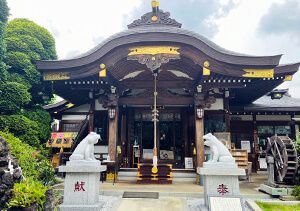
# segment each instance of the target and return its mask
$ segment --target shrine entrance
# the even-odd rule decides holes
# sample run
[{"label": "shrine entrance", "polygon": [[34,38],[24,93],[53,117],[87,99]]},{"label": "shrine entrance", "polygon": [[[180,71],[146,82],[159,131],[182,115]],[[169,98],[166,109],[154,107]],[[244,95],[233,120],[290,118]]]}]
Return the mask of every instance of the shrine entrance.
[{"label": "shrine entrance", "polygon": [[[160,109],[159,120],[157,127],[157,141],[158,155],[159,163],[172,163],[175,168],[184,168],[185,144],[183,144],[189,140],[183,140],[183,128],[189,129],[183,125],[188,123],[182,121],[182,115],[180,109],[165,109],[161,110]],[[151,163],[153,156],[154,139],[153,126],[152,116],[151,111],[144,109],[135,109],[134,114],[134,128],[133,132],[134,140],[133,146],[138,149],[141,163]],[[185,131],[186,134],[189,131]]]}]

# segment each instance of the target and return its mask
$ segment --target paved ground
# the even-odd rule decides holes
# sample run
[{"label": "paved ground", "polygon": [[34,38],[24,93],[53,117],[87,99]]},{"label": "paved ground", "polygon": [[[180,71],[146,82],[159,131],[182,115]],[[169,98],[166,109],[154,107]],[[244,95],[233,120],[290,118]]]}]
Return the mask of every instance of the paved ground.
[{"label": "paved ground", "polygon": [[164,198],[156,199],[146,199],[148,200],[142,199],[122,199],[120,206],[117,209],[117,211],[181,211],[186,210],[186,201],[184,198],[176,197],[168,198],[162,197]]},{"label": "paved ground", "polygon": [[[176,183],[169,185],[143,185],[132,182],[119,181],[113,185],[113,184],[109,182],[101,183],[100,188],[100,200],[104,202],[103,211],[173,211],[204,211],[202,204],[204,203],[203,198],[203,188],[202,186],[190,183]],[[259,185],[267,181],[267,172],[260,172],[252,176],[252,182],[244,181],[240,182],[241,193],[244,198],[257,200],[264,199],[270,199],[269,195],[263,193],[258,191]],[[132,199],[122,198],[123,193],[124,191],[139,192],[159,192],[159,199]],[[63,189],[63,185],[59,185],[56,189]]]},{"label": "paved ground", "polygon": [[[105,195],[109,195],[113,193],[121,194],[125,191],[140,192],[159,192],[161,197],[162,196],[166,197],[171,196],[194,197],[199,197],[203,195],[203,187],[192,183],[181,183],[183,182],[178,183],[161,185],[155,185],[151,184],[147,185],[137,184],[135,182],[119,181],[113,185],[113,184],[109,182],[101,183],[100,187]],[[244,181],[240,182],[240,186],[241,194],[249,198],[269,198],[269,195],[263,193],[258,191],[258,187],[263,183],[267,181],[267,172],[258,172],[258,174],[254,174],[251,178],[252,182]]]},{"label": "paved ground", "polygon": [[[114,184],[107,182],[101,184],[101,190],[104,195],[113,195],[119,199],[114,201],[115,206],[106,206],[110,209],[104,209],[102,210],[127,211],[196,211],[203,211],[203,192],[203,187],[190,183],[176,183],[169,185],[143,185],[132,182],[119,181]],[[270,199],[269,195],[263,193],[258,191],[258,187],[267,180],[267,172],[258,172],[258,174],[254,174],[251,178],[252,182],[244,181],[240,182],[241,193],[245,199]],[[159,199],[130,199],[122,198],[122,194],[124,191],[139,192],[159,192]],[[119,203],[115,203],[117,200]]]}]

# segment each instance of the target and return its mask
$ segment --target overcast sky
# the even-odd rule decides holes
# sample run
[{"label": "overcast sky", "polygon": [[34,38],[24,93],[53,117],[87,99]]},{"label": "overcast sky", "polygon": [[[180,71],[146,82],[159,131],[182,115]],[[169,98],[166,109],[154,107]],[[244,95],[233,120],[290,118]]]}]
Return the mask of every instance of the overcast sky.
[{"label": "overcast sky", "polygon": [[[265,55],[284,54],[281,63],[285,63],[300,62],[300,0],[160,0],[161,4],[161,9],[171,12],[171,16],[183,24],[183,28],[195,31],[207,37],[219,45],[229,50],[255,55]],[[45,27],[52,33],[55,38],[58,55],[60,59],[69,58],[85,52],[94,47],[106,38],[116,33],[126,29],[126,25],[138,18],[145,13],[151,11],[151,0],[30,0],[7,0],[10,8],[10,19],[17,18],[27,18]],[[294,81],[284,83],[280,88],[289,88],[292,96],[300,98],[300,72],[294,76]]]}]

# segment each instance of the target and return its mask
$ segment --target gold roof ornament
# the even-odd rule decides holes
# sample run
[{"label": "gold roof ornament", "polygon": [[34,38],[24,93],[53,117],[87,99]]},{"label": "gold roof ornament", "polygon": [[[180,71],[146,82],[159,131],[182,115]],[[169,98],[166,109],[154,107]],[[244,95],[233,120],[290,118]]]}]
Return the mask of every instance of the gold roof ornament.
[{"label": "gold roof ornament", "polygon": [[151,3],[152,8],[152,12],[149,12],[145,14],[139,19],[135,20],[130,24],[128,26],[129,29],[142,26],[150,26],[148,25],[155,26],[159,26],[163,25],[171,27],[181,28],[181,26],[182,24],[177,22],[175,19],[170,18],[170,13],[168,12],[164,12],[164,11],[160,9],[160,2],[157,0],[152,0]]},{"label": "gold roof ornament", "polygon": [[158,0],[152,0],[151,6],[152,5],[153,12],[155,12],[159,11],[159,7],[160,3],[159,4]]}]

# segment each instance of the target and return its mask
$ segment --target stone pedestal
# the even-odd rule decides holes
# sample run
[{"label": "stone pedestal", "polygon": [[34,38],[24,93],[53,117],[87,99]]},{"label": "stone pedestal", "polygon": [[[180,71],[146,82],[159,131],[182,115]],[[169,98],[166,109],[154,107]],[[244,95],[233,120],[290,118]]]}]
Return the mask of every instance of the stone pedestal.
[{"label": "stone pedestal", "polygon": [[71,161],[67,162],[66,166],[60,166],[59,169],[60,172],[66,172],[66,175],[64,185],[64,199],[63,204],[58,208],[62,211],[99,211],[104,203],[99,201],[100,176],[100,172],[104,171],[105,167],[101,165],[99,161],[87,161],[81,160],[79,161]]},{"label": "stone pedestal", "polygon": [[240,195],[238,176],[242,176],[245,175],[245,170],[238,168],[235,163],[221,163],[205,162],[203,168],[197,168],[197,173],[203,176],[204,180],[204,194],[205,204],[208,208],[209,204],[209,196],[232,197],[239,197]]}]

